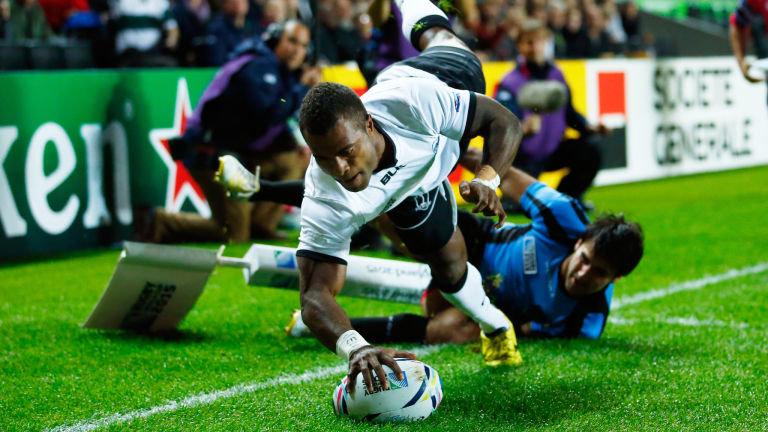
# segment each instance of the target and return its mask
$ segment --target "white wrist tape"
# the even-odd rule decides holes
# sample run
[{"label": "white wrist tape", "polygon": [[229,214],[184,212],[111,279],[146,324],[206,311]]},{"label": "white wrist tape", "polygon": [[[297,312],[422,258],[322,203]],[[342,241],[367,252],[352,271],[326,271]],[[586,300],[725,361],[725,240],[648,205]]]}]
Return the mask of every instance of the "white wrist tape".
[{"label": "white wrist tape", "polygon": [[470,181],[472,182],[481,184],[495,191],[499,186],[500,184],[500,179],[499,175],[497,175],[491,180],[484,180],[479,178],[475,178]]},{"label": "white wrist tape", "polygon": [[339,337],[336,343],[336,354],[346,360],[349,360],[351,353],[360,348],[370,344],[355,330],[348,330]]}]

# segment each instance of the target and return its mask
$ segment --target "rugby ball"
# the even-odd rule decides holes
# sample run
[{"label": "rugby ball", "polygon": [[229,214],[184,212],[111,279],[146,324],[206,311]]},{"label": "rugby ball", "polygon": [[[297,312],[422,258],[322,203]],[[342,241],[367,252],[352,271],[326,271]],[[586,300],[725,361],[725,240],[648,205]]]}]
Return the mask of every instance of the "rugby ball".
[{"label": "rugby ball", "polygon": [[334,412],[337,416],[355,418],[373,422],[409,422],[425,419],[435,411],[441,402],[443,395],[443,388],[442,381],[435,369],[417,360],[398,358],[397,362],[404,374],[404,380],[398,380],[395,373],[387,366],[383,366],[388,378],[390,389],[386,391],[382,389],[381,383],[374,374],[374,391],[369,393],[363,382],[362,376],[357,377],[355,385],[354,394],[349,394],[346,389],[348,381],[346,375],[334,390],[332,401]]}]

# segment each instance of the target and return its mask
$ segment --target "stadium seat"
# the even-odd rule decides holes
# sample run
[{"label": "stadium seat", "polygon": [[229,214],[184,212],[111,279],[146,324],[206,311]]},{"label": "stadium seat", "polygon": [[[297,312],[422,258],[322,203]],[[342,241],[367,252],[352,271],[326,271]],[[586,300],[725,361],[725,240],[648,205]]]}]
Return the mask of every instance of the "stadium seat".
[{"label": "stadium seat", "polygon": [[29,55],[29,61],[32,69],[41,70],[64,69],[64,60],[62,47],[56,44],[32,42],[27,44],[27,51]]},{"label": "stadium seat", "polygon": [[26,48],[24,45],[3,43],[0,43],[0,70],[21,70],[29,68],[27,57]]},{"label": "stadium seat", "polygon": [[64,65],[67,69],[86,69],[95,67],[91,44],[90,42],[84,41],[71,41],[62,46],[63,51]]}]

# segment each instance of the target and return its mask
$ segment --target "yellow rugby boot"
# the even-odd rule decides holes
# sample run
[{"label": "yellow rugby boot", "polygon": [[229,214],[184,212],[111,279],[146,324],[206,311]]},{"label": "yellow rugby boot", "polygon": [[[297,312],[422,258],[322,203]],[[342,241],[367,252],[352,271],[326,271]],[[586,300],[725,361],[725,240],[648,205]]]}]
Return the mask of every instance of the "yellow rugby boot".
[{"label": "yellow rugby boot", "polygon": [[491,337],[486,336],[484,332],[481,332],[481,349],[483,357],[483,362],[488,366],[494,367],[503,365],[510,366],[517,366],[523,363],[522,357],[517,347],[517,341],[513,325],[509,322],[509,329]]},{"label": "yellow rugby boot", "polygon": [[235,157],[228,155],[219,157],[219,166],[217,171],[214,176],[214,180],[224,186],[228,196],[238,200],[248,200],[252,195],[260,190],[260,167],[257,166],[255,172],[251,174]]}]

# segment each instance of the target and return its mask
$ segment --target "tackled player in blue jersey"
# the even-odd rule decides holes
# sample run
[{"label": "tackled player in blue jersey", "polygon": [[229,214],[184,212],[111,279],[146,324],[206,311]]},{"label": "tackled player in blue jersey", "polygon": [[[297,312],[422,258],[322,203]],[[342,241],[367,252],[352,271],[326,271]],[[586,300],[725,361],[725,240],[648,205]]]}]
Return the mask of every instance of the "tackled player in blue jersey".
[{"label": "tackled player in blue jersey", "polygon": [[[553,189],[521,171],[511,167],[504,177],[501,187],[503,195],[518,202],[532,223],[521,225],[507,223],[499,229],[494,229],[491,220],[460,211],[458,224],[464,233],[469,259],[480,270],[488,296],[512,321],[520,337],[576,337],[599,338],[605,326],[613,293],[613,283],[631,272],[640,261],[643,251],[643,235],[639,225],[614,215],[602,217],[591,223],[581,206],[572,198]],[[392,340],[432,343],[461,343],[477,340],[479,333],[476,324],[441,298],[435,290],[428,289],[422,302],[424,317],[404,314],[387,317],[352,319],[352,325],[366,337],[382,342]],[[471,168],[473,152],[469,152],[461,163]]]}]

